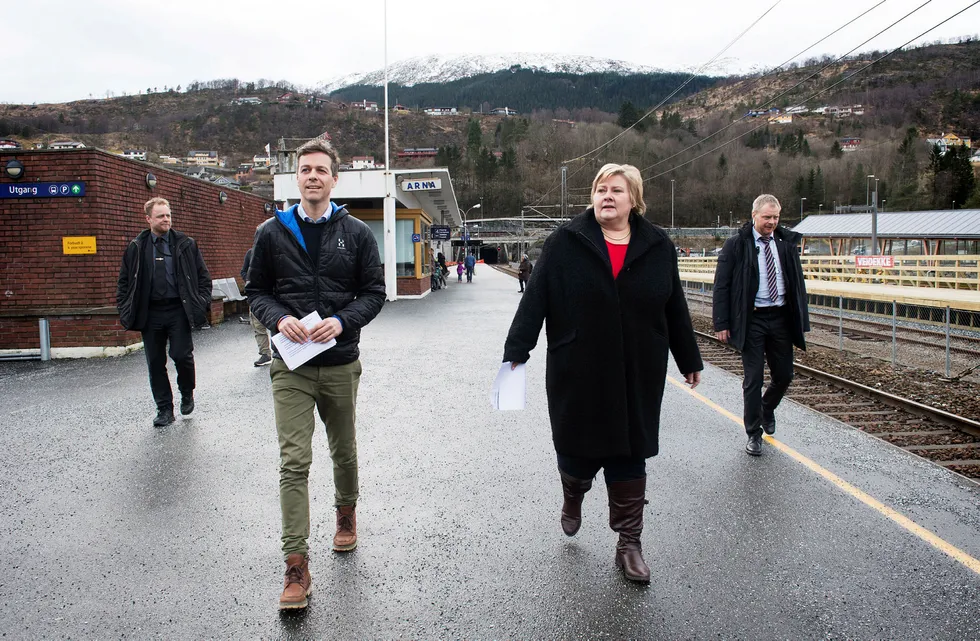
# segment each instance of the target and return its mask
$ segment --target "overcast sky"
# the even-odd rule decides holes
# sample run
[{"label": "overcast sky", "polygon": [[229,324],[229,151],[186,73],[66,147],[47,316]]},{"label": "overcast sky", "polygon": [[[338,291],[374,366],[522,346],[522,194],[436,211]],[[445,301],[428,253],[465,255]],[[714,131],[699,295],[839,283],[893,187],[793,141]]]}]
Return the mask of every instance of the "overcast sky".
[{"label": "overcast sky", "polygon": [[[141,0],[9,0],[2,9],[3,53],[0,68],[0,103],[59,102],[128,92],[222,78],[286,80],[301,86],[311,86],[351,72],[375,70],[384,67],[384,0],[329,1],[325,0],[167,0],[152,3]],[[883,0],[779,0],[697,0],[673,3],[630,0],[611,3],[543,0],[518,0],[511,2],[417,2],[410,0],[388,0],[388,63],[428,54],[475,54],[525,52],[575,54],[620,60],[672,70],[692,70],[707,62],[744,30],[750,30],[723,55],[724,63],[715,73],[737,73],[776,66]],[[797,59],[847,52],[927,0],[886,0],[866,16]],[[858,51],[890,50],[972,4],[975,0],[935,0]],[[980,6],[974,6],[917,41],[947,40],[980,33]],[[753,22],[776,3],[775,8],[750,29]]]}]

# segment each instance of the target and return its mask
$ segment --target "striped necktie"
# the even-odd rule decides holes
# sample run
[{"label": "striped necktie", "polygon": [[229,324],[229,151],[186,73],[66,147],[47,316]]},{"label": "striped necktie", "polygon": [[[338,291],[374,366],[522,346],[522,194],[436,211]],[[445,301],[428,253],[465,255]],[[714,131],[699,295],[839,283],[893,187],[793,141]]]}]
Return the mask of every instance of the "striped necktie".
[{"label": "striped necktie", "polygon": [[769,294],[769,298],[773,303],[777,302],[778,295],[775,260],[772,251],[770,243],[772,236],[760,236],[760,241],[763,242]]}]

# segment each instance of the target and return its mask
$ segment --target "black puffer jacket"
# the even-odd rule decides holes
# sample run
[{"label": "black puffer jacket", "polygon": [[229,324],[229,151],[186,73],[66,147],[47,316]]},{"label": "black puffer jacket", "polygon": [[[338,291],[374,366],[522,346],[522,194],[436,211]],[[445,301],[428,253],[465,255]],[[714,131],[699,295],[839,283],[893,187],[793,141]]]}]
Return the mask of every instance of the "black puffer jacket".
[{"label": "black puffer jacket", "polygon": [[296,219],[296,205],[261,224],[256,233],[245,290],[252,312],[273,334],[278,333],[278,321],[286,315],[302,318],[315,310],[325,319],[335,315],[340,319],[344,330],[337,339],[337,345],[316,357],[315,365],[344,365],[359,358],[358,343],[361,329],[379,313],[385,301],[385,283],[377,243],[369,227],[342,208],[334,210],[322,233],[318,264],[314,265]]},{"label": "black puffer jacket", "polygon": [[[751,221],[743,226],[738,233],[727,240],[718,259],[713,290],[713,324],[716,332],[730,330],[729,343],[737,349],[743,350],[749,318],[760,283],[760,276],[755,242]],[[790,332],[794,345],[805,351],[805,332],[810,331],[805,281],[797,248],[802,236],[798,233],[779,226],[773,232],[784,279],[785,297],[791,316]]]},{"label": "black puffer jacket", "polygon": [[[117,307],[122,327],[129,330],[142,331],[146,326],[151,291],[152,253],[150,245],[150,231],[146,228],[130,243],[124,255],[117,283]],[[170,229],[175,263],[176,280],[183,308],[191,326],[198,327],[207,323],[212,295],[212,281],[208,270],[194,239],[178,231]]]}]

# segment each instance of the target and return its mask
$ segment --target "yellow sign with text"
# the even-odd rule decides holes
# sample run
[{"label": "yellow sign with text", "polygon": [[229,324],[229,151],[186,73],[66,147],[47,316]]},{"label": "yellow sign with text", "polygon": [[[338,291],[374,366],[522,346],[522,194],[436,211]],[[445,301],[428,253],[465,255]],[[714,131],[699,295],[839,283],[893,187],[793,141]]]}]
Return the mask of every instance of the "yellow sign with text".
[{"label": "yellow sign with text", "polygon": [[96,237],[92,236],[81,236],[79,237],[63,237],[63,253],[66,255],[75,255],[96,254]]}]

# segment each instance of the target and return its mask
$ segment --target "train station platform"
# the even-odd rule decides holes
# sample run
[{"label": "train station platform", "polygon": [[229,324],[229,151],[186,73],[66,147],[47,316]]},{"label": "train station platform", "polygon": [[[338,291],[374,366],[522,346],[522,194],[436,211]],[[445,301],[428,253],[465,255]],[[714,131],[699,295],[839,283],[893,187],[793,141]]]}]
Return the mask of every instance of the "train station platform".
[{"label": "train station platform", "polygon": [[616,535],[609,528],[604,483],[600,478],[585,499],[582,530],[570,539],[559,528],[561,498],[544,392],[545,336],[529,361],[527,410],[494,412],[487,399],[519,295],[515,279],[483,266],[471,284],[455,282],[423,299],[390,302],[362,335],[362,374],[358,412],[361,495],[358,507],[359,547],[345,556],[329,552],[333,526],[331,466],[321,428],[311,475],[313,597],[305,614],[280,615],[276,608],[284,567],[279,551],[278,456],[268,369],[252,367],[256,354],[250,326],[233,321],[195,334],[198,381],[196,411],[164,429],[152,428],[153,406],[142,352],[108,359],[0,363],[0,463],[6,480],[0,502],[0,627],[8,638],[383,638],[552,639],[837,638],[980,639],[980,485],[786,400],[777,412],[777,433],[757,459],[744,454],[739,378],[710,366],[693,394],[672,369],[664,397],[661,455],[649,460],[644,554],[653,574],[649,587],[629,584],[613,564]]}]

